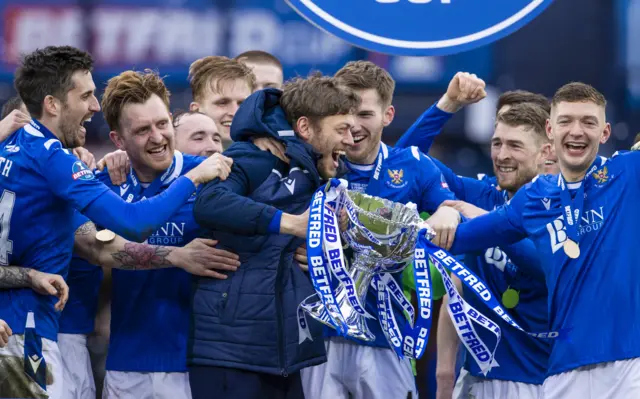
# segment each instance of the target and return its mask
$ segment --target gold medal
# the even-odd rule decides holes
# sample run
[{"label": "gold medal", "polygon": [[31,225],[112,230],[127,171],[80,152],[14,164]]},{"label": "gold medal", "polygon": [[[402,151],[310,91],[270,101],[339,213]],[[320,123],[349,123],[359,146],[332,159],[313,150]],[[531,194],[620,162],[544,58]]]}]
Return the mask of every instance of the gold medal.
[{"label": "gold medal", "polygon": [[105,243],[109,243],[115,239],[116,235],[115,233],[109,230],[105,229],[105,230],[98,231],[96,234],[96,239],[101,242]]},{"label": "gold medal", "polygon": [[519,292],[512,288],[508,288],[502,295],[502,302],[504,306],[508,309],[512,309],[516,307],[518,305],[519,301]]},{"label": "gold medal", "polygon": [[567,256],[573,259],[577,259],[580,255],[580,249],[577,243],[570,239],[567,239],[564,243],[563,247],[565,252]]}]

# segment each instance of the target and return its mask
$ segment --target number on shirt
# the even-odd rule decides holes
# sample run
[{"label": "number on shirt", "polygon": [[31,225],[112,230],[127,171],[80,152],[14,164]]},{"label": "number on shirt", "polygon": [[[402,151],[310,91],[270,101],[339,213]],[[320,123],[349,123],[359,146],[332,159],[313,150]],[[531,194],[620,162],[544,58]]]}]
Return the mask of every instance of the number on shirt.
[{"label": "number on shirt", "polygon": [[9,265],[8,258],[9,254],[12,254],[13,244],[9,238],[10,222],[15,202],[15,193],[5,189],[0,199],[0,265]]}]

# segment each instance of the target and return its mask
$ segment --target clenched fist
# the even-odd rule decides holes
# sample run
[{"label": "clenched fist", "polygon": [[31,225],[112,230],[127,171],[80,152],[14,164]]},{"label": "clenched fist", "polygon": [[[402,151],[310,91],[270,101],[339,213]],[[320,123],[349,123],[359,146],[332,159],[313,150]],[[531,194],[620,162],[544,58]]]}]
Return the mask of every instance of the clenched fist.
[{"label": "clenched fist", "polygon": [[458,72],[452,79],[448,86],[447,91],[438,104],[438,108],[446,112],[454,113],[466,105],[472,104],[478,102],[486,97],[486,83],[476,75],[465,72]]},{"label": "clenched fist", "polygon": [[234,160],[219,153],[217,153],[212,155],[185,175],[192,180],[195,185],[206,183],[216,178],[223,180],[227,178],[230,172]]}]

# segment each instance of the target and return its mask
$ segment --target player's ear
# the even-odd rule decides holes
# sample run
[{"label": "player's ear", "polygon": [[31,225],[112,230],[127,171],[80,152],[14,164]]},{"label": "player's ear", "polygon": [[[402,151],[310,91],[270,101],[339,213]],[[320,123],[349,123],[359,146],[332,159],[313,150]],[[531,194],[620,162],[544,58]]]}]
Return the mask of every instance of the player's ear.
[{"label": "player's ear", "polygon": [[190,112],[198,112],[200,107],[198,103],[194,101],[195,102],[191,102],[189,108]]},{"label": "player's ear", "polygon": [[383,126],[386,127],[391,124],[395,116],[395,109],[393,105],[389,105],[384,112],[383,117]]},{"label": "player's ear", "polygon": [[308,142],[310,139],[312,134],[311,125],[309,119],[304,116],[299,118],[296,122],[295,130],[300,136],[303,140]]},{"label": "player's ear", "polygon": [[607,142],[610,137],[611,133],[611,127],[610,123],[606,123],[600,139],[600,143],[603,144]]},{"label": "player's ear", "polygon": [[109,137],[114,144],[117,148],[124,151],[125,149],[124,142],[117,131],[111,131],[110,130]]},{"label": "player's ear", "polygon": [[544,164],[545,160],[549,158],[551,154],[551,149],[552,143],[551,143],[548,142],[543,144],[541,150],[540,155],[542,159],[541,158],[541,163]]},{"label": "player's ear", "polygon": [[545,128],[547,136],[549,140],[553,141],[553,136],[551,124],[550,119],[547,119],[546,121]]},{"label": "player's ear", "polygon": [[58,116],[61,104],[57,98],[51,95],[47,95],[44,100],[43,103],[43,114],[47,114],[53,116]]}]

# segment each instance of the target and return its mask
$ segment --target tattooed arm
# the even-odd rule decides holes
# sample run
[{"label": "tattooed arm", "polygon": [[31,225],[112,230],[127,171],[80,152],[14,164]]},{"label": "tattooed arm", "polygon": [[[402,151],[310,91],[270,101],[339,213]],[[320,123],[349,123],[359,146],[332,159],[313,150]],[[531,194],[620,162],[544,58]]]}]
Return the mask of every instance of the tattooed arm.
[{"label": "tattooed arm", "polygon": [[5,267],[0,267],[0,289],[23,288],[31,288],[31,278],[29,274],[33,269],[16,266],[9,266]]},{"label": "tattooed arm", "polygon": [[238,266],[228,265],[220,266],[220,260],[226,251],[215,249],[216,241],[201,239],[196,239],[183,247],[176,247],[156,246],[143,243],[130,242],[119,236],[109,242],[105,243],[96,239],[96,228],[93,222],[87,221],[76,230],[74,248],[75,254],[94,264],[110,268],[130,270],[149,270],[177,266],[192,274],[223,279],[227,276],[209,269],[218,269],[235,271]]},{"label": "tattooed arm", "polygon": [[61,275],[41,272],[31,268],[15,266],[0,266],[0,289],[30,288],[42,295],[50,295],[57,296],[59,299],[55,306],[57,310],[61,311],[64,307],[68,299],[68,286]]}]

